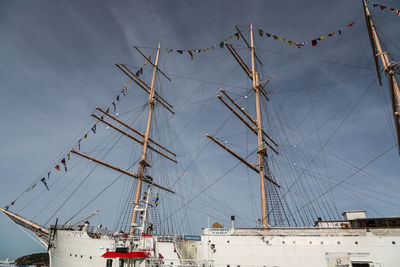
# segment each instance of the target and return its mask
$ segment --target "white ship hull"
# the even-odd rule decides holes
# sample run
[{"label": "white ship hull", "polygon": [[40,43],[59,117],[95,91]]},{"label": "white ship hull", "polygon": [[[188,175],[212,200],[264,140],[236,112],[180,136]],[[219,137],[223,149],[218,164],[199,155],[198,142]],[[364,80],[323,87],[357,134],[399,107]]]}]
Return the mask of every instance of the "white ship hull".
[{"label": "white ship hull", "polygon": [[[214,266],[242,266],[270,266],[279,267],[288,266],[307,267],[311,266],[316,267],[372,266],[377,267],[398,267],[400,263],[400,229],[372,229],[368,231],[364,229],[326,229],[308,228],[292,229],[281,229],[260,230],[250,229],[204,229],[200,241],[187,241],[198,260],[208,260]],[[107,251],[115,249],[114,238],[104,236],[99,239],[92,238],[86,232],[78,231],[58,230],[55,238],[53,247],[49,250],[50,256],[50,267],[106,267],[106,259],[101,256]],[[158,242],[159,252],[164,258],[164,264],[168,266],[175,266],[180,265],[180,257],[175,244],[171,241],[167,242]],[[113,267],[120,267],[117,257],[113,262]]]}]

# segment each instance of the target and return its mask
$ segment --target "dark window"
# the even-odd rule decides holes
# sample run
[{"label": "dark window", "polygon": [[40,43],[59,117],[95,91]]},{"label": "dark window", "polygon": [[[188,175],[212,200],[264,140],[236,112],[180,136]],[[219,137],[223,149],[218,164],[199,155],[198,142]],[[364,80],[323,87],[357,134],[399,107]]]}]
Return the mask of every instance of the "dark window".
[{"label": "dark window", "polygon": [[123,267],[124,265],[124,259],[119,259],[119,267]]},{"label": "dark window", "polygon": [[352,261],[352,266],[355,267],[369,267],[370,266],[369,263],[353,263]]},{"label": "dark window", "polygon": [[394,241],[392,241],[392,244],[395,245],[397,243]]},{"label": "dark window", "polygon": [[106,267],[112,267],[113,261],[112,259],[108,259],[106,262]]}]

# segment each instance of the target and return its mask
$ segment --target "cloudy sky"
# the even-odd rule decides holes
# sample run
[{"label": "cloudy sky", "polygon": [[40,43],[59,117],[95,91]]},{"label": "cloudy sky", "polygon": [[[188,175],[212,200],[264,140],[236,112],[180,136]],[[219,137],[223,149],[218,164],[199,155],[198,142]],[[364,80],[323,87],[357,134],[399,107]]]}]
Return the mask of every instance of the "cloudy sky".
[{"label": "cloudy sky", "polygon": [[[295,147],[308,148],[300,161],[289,162],[292,168],[308,168],[309,163],[315,164],[315,172],[325,169],[325,178],[333,177],[329,183],[333,186],[345,179],[353,184],[340,184],[329,193],[340,211],[347,209],[366,209],[371,216],[385,216],[400,215],[399,206],[393,205],[400,198],[398,189],[399,157],[394,147],[393,128],[386,80],[383,87],[378,86],[361,4],[359,0],[319,1],[174,1],[14,1],[2,0],[0,4],[0,120],[2,127],[0,142],[0,169],[2,173],[0,184],[0,205],[6,206],[50,168],[70,144],[75,142],[92,121],[89,115],[96,106],[105,107],[111,103],[126,81],[126,77],[114,67],[114,62],[123,62],[134,68],[143,64],[143,59],[132,47],[137,45],[148,55],[153,55],[158,41],[162,43],[160,64],[173,80],[160,82],[170,102],[176,106],[177,115],[172,120],[172,146],[179,152],[178,159],[183,164],[175,172],[192,171],[191,179],[198,179],[194,191],[184,195],[189,201],[211,183],[215,182],[215,188],[206,191],[216,199],[252,218],[252,223],[243,222],[242,226],[254,226],[259,208],[256,176],[248,186],[247,173],[238,172],[230,178],[219,178],[237,163],[215,146],[208,144],[204,134],[210,131],[245,155],[253,150],[243,146],[244,129],[237,120],[228,120],[233,128],[216,129],[227,119],[227,111],[215,97],[220,86],[230,91],[242,105],[252,105],[247,92],[251,85],[226,49],[215,49],[209,52],[194,55],[193,61],[188,54],[167,54],[165,48],[182,49],[200,49],[218,43],[234,32],[234,25],[239,25],[248,37],[249,21],[254,22],[256,28],[297,42],[310,41],[331,32],[336,34],[321,41],[314,48],[308,43],[300,49],[272,38],[255,36],[259,56],[265,64],[260,71],[263,80],[270,79],[272,117],[277,111],[291,123],[290,133],[295,141],[289,143],[282,137],[282,150],[289,151]],[[27,236],[5,216],[0,215],[0,258],[12,258],[43,250],[38,244]],[[385,48],[391,53],[393,60],[399,59],[399,20],[387,10],[370,7]],[[31,218],[54,198],[45,196],[37,201],[35,208],[22,210],[29,198],[16,203],[12,210]],[[203,205],[199,204],[193,208],[204,212],[192,216],[194,233],[208,224]],[[146,100],[144,94],[130,90],[124,107],[129,111],[128,98],[134,109]],[[74,197],[73,202],[65,211],[70,216],[88,200],[83,193]],[[101,191],[100,181],[90,180],[84,192]],[[341,189],[358,184],[360,188],[347,200]],[[248,60],[248,52],[240,39],[234,42],[239,52]],[[112,198],[124,187],[124,182],[118,182],[107,197]],[[46,212],[34,219],[44,225],[54,210]],[[115,213],[115,202],[107,201],[102,203],[104,209]],[[396,1],[381,1],[389,7],[400,8]],[[197,150],[206,143],[208,151],[200,155]],[[113,224],[105,213],[100,222]],[[216,213],[212,220],[218,218],[226,224],[230,217],[221,218]],[[149,82],[151,71],[147,66],[144,77]],[[84,215],[95,209],[94,205],[83,211]],[[196,168],[187,166],[196,157]],[[271,134],[278,137],[278,131],[271,130]],[[54,206],[59,206],[63,199],[58,199]],[[241,175],[246,175],[244,188]],[[350,22],[355,22],[354,26],[346,27]],[[256,196],[247,197],[254,190]],[[110,182],[103,176],[104,184]]]}]

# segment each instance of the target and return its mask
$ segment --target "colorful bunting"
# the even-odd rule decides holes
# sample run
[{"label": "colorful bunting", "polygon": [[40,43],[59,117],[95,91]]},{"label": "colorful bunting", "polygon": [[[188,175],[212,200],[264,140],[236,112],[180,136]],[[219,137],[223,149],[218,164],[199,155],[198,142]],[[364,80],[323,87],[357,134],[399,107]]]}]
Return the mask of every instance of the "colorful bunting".
[{"label": "colorful bunting", "polygon": [[48,180],[49,180],[51,172],[50,170],[47,175],[48,176]]},{"label": "colorful bunting", "polygon": [[41,180],[47,189],[48,190],[49,190],[49,186],[48,188],[45,177],[44,176]]},{"label": "colorful bunting", "polygon": [[61,169],[59,165],[56,165],[55,168],[57,171],[60,171]]},{"label": "colorful bunting", "polygon": [[[263,31],[265,30],[259,29],[258,28],[258,32],[260,36],[264,36],[271,37],[275,40],[279,40],[283,42],[287,42],[290,45],[296,45],[296,47],[300,48],[309,42],[306,41],[302,42],[295,42],[273,34],[266,32]],[[316,46],[318,42],[316,42],[324,39],[327,37],[332,37],[335,33],[336,32],[331,32],[327,34],[315,39],[311,40],[311,44],[312,46]],[[351,27],[356,23],[354,22],[349,23],[351,24],[347,24],[347,27]],[[342,32],[340,28],[336,31],[341,35]]]},{"label": "colorful bunting", "polygon": [[379,7],[381,11],[382,10],[383,10],[387,8],[390,12],[395,13],[395,14],[399,19],[400,17],[400,10],[393,8],[388,8],[387,6],[376,3],[372,3],[373,5],[373,7]]},{"label": "colorful bunting", "polygon": [[186,51],[190,56],[193,61],[193,52],[197,53],[201,53],[213,50],[219,46],[221,48],[223,48],[225,46],[225,42],[229,41],[230,39],[234,38],[238,41],[240,37],[239,33],[234,33],[222,41],[216,43],[206,48],[200,49],[174,49],[166,48],[167,53],[171,54],[171,53],[175,52],[180,54],[184,54]]}]

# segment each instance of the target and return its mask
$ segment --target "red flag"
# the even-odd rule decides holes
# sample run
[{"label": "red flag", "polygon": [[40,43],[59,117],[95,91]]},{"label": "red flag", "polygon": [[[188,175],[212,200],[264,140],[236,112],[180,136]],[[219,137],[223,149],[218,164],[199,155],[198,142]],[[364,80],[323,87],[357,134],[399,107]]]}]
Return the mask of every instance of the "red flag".
[{"label": "red flag", "polygon": [[332,32],[328,34],[329,37],[333,36],[335,32]]},{"label": "red flag", "polygon": [[64,166],[65,171],[67,171],[66,161],[64,157],[61,161],[61,162]]},{"label": "red flag", "polygon": [[354,25],[356,23],[354,22],[351,23],[346,26],[350,27]]},{"label": "red flag", "polygon": [[316,46],[317,44],[317,40],[312,40],[312,46]]},{"label": "red flag", "polygon": [[10,205],[14,205],[15,201],[14,201],[10,203],[12,204]]},{"label": "red flag", "polygon": [[60,167],[61,166],[57,165],[55,167],[56,170],[60,171]]},{"label": "red flag", "polygon": [[380,9],[383,10],[388,7],[385,7],[387,6],[382,5],[380,5]]}]

